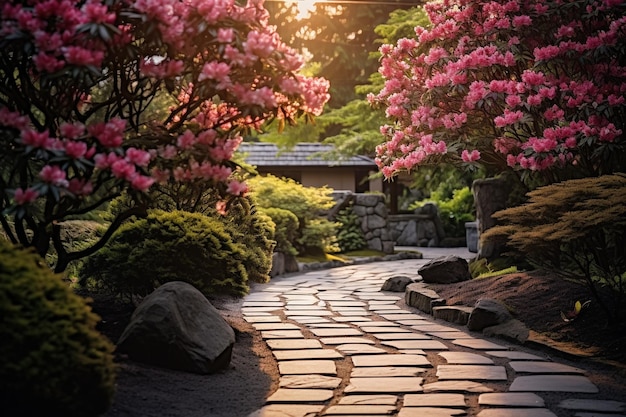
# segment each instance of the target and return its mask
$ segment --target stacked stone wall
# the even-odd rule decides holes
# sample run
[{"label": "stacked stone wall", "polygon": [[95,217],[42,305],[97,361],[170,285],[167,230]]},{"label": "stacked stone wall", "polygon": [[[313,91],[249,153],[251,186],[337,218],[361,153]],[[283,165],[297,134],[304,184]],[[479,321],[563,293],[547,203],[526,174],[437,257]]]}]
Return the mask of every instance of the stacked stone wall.
[{"label": "stacked stone wall", "polygon": [[359,217],[361,225],[361,229],[363,233],[369,249],[380,251],[384,253],[393,253],[394,249],[394,241],[389,232],[388,225],[388,211],[385,202],[384,194],[351,194],[349,199],[345,201],[346,204],[351,201],[353,205],[352,209]]}]

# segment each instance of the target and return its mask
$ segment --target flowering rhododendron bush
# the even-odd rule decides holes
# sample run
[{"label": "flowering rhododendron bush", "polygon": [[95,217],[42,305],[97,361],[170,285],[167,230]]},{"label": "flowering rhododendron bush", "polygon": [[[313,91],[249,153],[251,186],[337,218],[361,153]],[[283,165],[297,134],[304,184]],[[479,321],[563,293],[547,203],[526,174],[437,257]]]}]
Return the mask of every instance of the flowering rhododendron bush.
[{"label": "flowering rhododendron bush", "polygon": [[519,1],[444,0],[428,3],[425,7],[433,26],[429,29],[415,28],[416,37],[399,40],[396,45],[383,45],[380,72],[385,77],[385,85],[378,95],[369,97],[371,103],[385,107],[390,123],[380,128],[387,142],[377,147],[377,161],[385,176],[444,160],[472,165],[481,163],[493,173],[512,168],[532,184],[550,183],[574,176],[593,176],[624,170],[626,166],[624,127],[626,120],[626,4],[623,0]]},{"label": "flowering rhododendron bush", "polygon": [[[241,140],[242,131],[258,128],[264,120],[274,117],[289,119],[300,114],[318,115],[329,97],[327,80],[303,77],[297,73],[304,59],[280,40],[273,27],[267,25],[268,14],[260,0],[249,0],[247,4],[228,0],[5,0],[0,7],[0,205],[2,226],[12,242],[34,247],[44,256],[52,244],[58,253],[57,270],[62,270],[72,261],[99,249],[126,217],[143,212],[146,193],[155,189],[169,190],[217,188],[223,195],[244,195],[247,186],[237,180],[235,165],[229,161]],[[139,203],[119,214],[98,245],[70,254],[63,245],[60,222],[72,215],[84,215],[125,191]]]}]

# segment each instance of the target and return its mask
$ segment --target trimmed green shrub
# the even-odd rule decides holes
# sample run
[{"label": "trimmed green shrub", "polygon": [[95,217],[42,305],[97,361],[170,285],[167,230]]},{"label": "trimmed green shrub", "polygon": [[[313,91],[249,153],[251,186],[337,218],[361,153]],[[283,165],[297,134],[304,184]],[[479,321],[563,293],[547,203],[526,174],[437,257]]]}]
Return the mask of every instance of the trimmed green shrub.
[{"label": "trimmed green shrub", "polygon": [[290,211],[295,214],[298,220],[298,227],[296,239],[291,242],[301,256],[309,251],[317,252],[329,250],[333,251],[338,250],[335,243],[336,225],[324,218],[324,214],[336,204],[331,195],[332,189],[325,187],[306,187],[291,179],[275,177],[271,175],[253,177],[248,182],[254,199],[260,208],[279,208]]},{"label": "trimmed green shrub", "polygon": [[40,257],[34,253],[16,248],[4,240],[0,240],[0,346],[0,400],[3,416],[44,416],[87,417],[99,415],[108,409],[113,398],[115,373],[111,343],[95,329],[99,319],[82,298],[75,294],[64,284],[59,276],[54,274]]},{"label": "trimmed green shrub", "polygon": [[114,235],[104,248],[87,259],[83,265],[81,276],[83,283],[88,278],[92,279],[100,286],[113,292],[127,297],[135,295],[147,295],[160,285],[170,281],[184,281],[194,286],[204,294],[224,293],[240,296],[245,295],[249,291],[248,276],[244,263],[251,254],[243,243],[235,242],[222,221],[202,214],[177,211],[169,213],[158,210],[150,211],[147,217],[123,225]]},{"label": "trimmed green shrub", "polygon": [[275,231],[274,238],[276,241],[275,251],[289,255],[297,255],[297,251],[294,245],[298,235],[299,224],[298,219],[294,213],[285,209],[268,207],[270,208],[262,208],[263,213],[270,217],[275,225]]},{"label": "trimmed green shrub", "polygon": [[345,207],[344,209],[340,210],[335,219],[340,224],[337,239],[338,245],[342,253],[353,251],[358,251],[368,246],[361,228],[361,222],[359,217],[352,209],[352,207]]},{"label": "trimmed green shrub", "polygon": [[452,191],[452,198],[446,198],[443,194],[436,192],[432,193],[430,199],[414,203],[410,207],[411,210],[421,207],[427,203],[433,203],[437,205],[446,237],[464,237],[466,232],[465,223],[470,222],[475,220],[475,212],[473,195],[469,187],[465,187]]},{"label": "trimmed green shrub", "polygon": [[[534,262],[587,285],[594,297],[603,308],[610,321],[618,321],[626,309],[626,174],[615,174],[598,177],[566,181],[539,188],[527,194],[529,199],[526,204],[500,211],[493,215],[500,223],[482,234],[481,240],[505,240],[508,246],[521,252]],[[604,294],[613,295],[605,299]]]},{"label": "trimmed green shrub", "polygon": [[269,274],[272,264],[272,256],[276,243],[274,239],[276,226],[271,217],[257,210],[250,198],[235,198],[231,202],[225,215],[216,214],[225,226],[235,242],[243,244],[246,249],[243,262],[250,281],[264,283],[270,280]]}]

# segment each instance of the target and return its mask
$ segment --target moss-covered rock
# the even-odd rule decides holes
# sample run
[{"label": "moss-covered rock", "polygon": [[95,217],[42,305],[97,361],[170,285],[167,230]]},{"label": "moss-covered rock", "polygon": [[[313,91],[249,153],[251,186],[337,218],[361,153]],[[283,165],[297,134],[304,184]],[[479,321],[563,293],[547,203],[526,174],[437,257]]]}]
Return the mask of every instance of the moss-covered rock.
[{"label": "moss-covered rock", "polygon": [[3,416],[44,416],[85,417],[96,416],[104,412],[110,405],[114,391],[115,368],[112,355],[113,345],[95,329],[99,319],[82,298],[74,294],[58,276],[52,273],[43,260],[36,254],[16,248],[6,241],[0,239],[0,341],[0,401]]}]

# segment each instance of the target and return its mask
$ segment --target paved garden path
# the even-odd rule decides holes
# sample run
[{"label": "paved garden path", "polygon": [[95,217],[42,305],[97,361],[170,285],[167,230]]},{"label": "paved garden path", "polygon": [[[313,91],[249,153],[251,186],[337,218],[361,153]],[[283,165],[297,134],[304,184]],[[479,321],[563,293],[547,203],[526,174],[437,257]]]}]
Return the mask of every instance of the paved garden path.
[{"label": "paved garden path", "polygon": [[[503,417],[551,417],[556,416],[609,417],[626,415],[626,404],[601,392],[584,370],[559,362],[539,353],[530,353],[505,342],[488,340],[461,327],[436,320],[403,304],[401,293],[380,292],[380,288],[387,278],[400,274],[415,276],[418,268],[432,258],[446,253],[427,251],[424,258],[349,266],[276,278],[247,296],[243,304],[243,317],[259,331],[277,359],[280,376],[279,388],[267,398],[267,405],[248,417],[308,417],[335,416],[347,417],[368,416],[426,417],[455,416]],[[461,256],[471,257],[470,252],[460,252]]]}]

